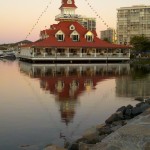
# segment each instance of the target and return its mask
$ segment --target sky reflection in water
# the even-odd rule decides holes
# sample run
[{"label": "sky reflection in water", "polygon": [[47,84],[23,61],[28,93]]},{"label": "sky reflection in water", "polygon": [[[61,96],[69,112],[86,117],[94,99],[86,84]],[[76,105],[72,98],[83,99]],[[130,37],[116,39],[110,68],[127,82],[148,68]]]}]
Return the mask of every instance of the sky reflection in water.
[{"label": "sky reflection in water", "polygon": [[6,61],[4,62],[0,61],[0,116],[0,149],[14,150],[19,149],[24,149],[20,146],[27,145],[31,145],[28,147],[33,147],[40,150],[49,144],[58,144],[62,146],[67,141],[71,142],[77,138],[87,129],[97,124],[103,123],[106,119],[111,114],[120,106],[130,104],[134,105],[137,103],[134,99],[136,92],[140,95],[145,95],[149,94],[145,86],[149,84],[148,77],[144,78],[141,80],[135,80],[132,78],[129,64],[79,64],[81,65],[69,64],[65,65],[59,64],[32,64],[21,62],[12,62]]}]

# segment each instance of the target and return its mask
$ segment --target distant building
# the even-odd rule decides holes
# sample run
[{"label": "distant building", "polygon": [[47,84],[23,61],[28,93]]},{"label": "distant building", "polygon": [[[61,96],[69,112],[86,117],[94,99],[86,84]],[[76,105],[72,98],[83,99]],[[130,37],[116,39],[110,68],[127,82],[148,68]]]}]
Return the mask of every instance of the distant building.
[{"label": "distant building", "polygon": [[88,30],[93,31],[91,30],[96,30],[96,20],[97,19],[93,18],[84,17],[83,16],[77,21],[82,25]]},{"label": "distant building", "polygon": [[138,6],[127,7],[123,7],[118,9],[117,18],[117,43],[120,44],[130,44],[130,39],[134,36],[144,35],[146,37],[150,38],[150,6],[140,5],[136,5]]},{"label": "distant building", "polygon": [[109,42],[114,43],[115,43],[116,39],[115,30],[111,28],[106,29],[108,30],[101,31],[101,38],[102,40],[106,40],[106,38]]}]

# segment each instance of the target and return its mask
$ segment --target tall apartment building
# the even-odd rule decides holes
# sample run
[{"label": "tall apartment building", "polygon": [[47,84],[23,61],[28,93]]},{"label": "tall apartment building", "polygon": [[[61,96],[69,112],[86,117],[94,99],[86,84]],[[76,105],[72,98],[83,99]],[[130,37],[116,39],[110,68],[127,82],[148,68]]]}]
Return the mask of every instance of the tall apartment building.
[{"label": "tall apartment building", "polygon": [[87,30],[92,30],[90,31],[95,30],[96,30],[96,19],[94,18],[90,18],[81,16],[78,21],[80,24],[84,26]]},{"label": "tall apartment building", "polygon": [[100,32],[101,35],[100,36],[102,40],[105,40],[106,39],[112,43],[115,43],[116,39],[116,37],[115,30],[111,28],[106,29],[108,30],[104,30]]},{"label": "tall apartment building", "polygon": [[150,38],[150,6],[141,5],[137,5],[137,6],[128,7],[124,7],[117,9],[118,13],[117,14],[117,43],[120,44],[130,44],[130,39],[134,36],[144,35],[146,37]]}]

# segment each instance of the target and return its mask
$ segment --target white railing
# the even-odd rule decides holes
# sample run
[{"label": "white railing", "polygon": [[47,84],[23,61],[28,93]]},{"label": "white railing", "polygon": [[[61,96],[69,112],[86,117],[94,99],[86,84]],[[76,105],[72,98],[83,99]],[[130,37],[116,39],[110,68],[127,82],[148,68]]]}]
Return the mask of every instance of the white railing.
[{"label": "white railing", "polygon": [[56,53],[50,54],[44,53],[38,54],[34,53],[31,55],[27,55],[23,54],[19,56],[21,57],[25,57],[36,58],[128,58],[130,57],[130,53],[122,54],[124,53]]},{"label": "white railing", "polygon": [[72,18],[76,19],[80,18],[80,15],[74,14],[60,14],[56,16],[55,17],[56,20],[61,18],[68,19]]}]

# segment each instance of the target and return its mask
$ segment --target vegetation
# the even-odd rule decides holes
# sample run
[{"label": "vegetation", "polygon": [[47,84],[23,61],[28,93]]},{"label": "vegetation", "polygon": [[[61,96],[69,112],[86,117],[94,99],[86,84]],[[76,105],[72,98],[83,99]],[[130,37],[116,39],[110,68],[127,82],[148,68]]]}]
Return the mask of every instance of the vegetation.
[{"label": "vegetation", "polygon": [[135,36],[132,38],[131,38],[130,42],[133,47],[133,50],[135,50],[135,52],[142,53],[140,52],[145,52],[149,50],[150,52],[150,40],[146,37],[143,35],[139,36]]},{"label": "vegetation", "polygon": [[111,43],[111,41],[107,38],[102,39],[107,42]]}]

